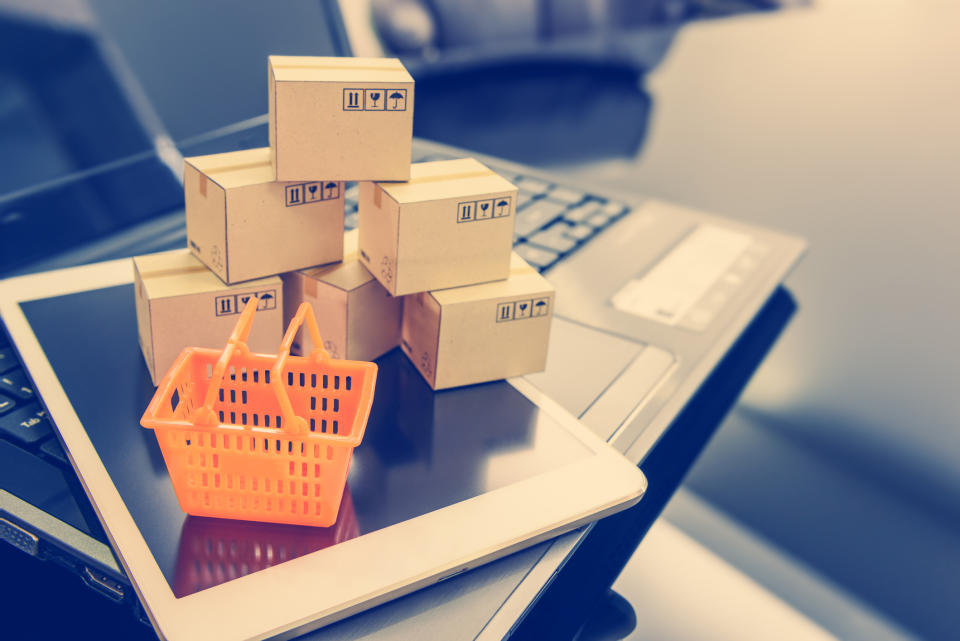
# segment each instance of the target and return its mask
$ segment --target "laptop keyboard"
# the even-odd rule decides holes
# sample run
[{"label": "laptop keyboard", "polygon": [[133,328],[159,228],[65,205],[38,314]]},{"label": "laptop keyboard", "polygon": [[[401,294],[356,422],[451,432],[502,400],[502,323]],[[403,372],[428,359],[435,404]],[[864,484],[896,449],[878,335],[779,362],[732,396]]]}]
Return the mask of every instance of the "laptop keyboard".
[{"label": "laptop keyboard", "polygon": [[[492,168],[515,184],[519,190],[514,239],[514,250],[539,271],[544,271],[574,252],[611,224],[628,213],[629,209],[626,204],[565,186],[544,181],[538,178],[499,169],[494,164]],[[61,467],[69,468],[69,461],[24,370],[8,340],[5,329],[0,321],[0,439],[29,453]],[[358,225],[357,203],[358,188],[356,183],[349,183],[345,193],[345,228],[352,229]],[[415,158],[416,162],[451,159],[455,156],[432,153]]]}]

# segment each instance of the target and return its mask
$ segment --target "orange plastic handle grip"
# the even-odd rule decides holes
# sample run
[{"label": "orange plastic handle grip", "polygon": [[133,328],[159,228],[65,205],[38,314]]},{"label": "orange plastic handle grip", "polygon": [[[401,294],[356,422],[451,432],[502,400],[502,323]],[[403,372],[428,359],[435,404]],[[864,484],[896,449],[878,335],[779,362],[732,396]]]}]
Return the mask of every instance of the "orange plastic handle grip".
[{"label": "orange plastic handle grip", "polygon": [[306,431],[306,421],[301,417],[295,415],[287,393],[283,384],[282,371],[289,356],[291,346],[297,332],[305,320],[313,345],[309,358],[318,363],[322,360],[327,360],[331,357],[324,348],[313,310],[309,303],[302,303],[289,325],[280,346],[277,358],[271,370],[271,385],[279,402],[285,425],[291,426],[296,433],[300,434]]}]

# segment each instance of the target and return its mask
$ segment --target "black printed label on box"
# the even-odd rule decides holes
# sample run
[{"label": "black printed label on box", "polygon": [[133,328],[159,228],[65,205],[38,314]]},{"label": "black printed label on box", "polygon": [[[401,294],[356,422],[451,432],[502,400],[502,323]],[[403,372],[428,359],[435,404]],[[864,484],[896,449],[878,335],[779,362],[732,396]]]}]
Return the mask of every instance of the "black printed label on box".
[{"label": "black printed label on box", "polygon": [[258,311],[262,311],[276,309],[276,290],[272,289],[256,292],[250,292],[239,294],[233,294],[217,296],[215,299],[216,316],[224,316],[241,313],[249,300],[255,295],[259,299],[257,307]]},{"label": "black printed label on box", "polygon": [[340,197],[342,183],[338,182],[328,181],[326,182],[320,182],[300,183],[290,184],[285,187],[285,203],[287,207],[296,206],[326,200],[333,200]]},{"label": "black printed label on box", "polygon": [[403,88],[343,88],[342,111],[379,111],[383,112],[396,111],[406,111],[407,103],[407,89]]},{"label": "black printed label on box", "polygon": [[457,223],[486,220],[509,217],[511,213],[511,197],[507,196],[506,197],[459,202],[457,208]]},{"label": "black printed label on box", "polygon": [[542,297],[517,301],[502,302],[497,304],[496,321],[501,322],[520,320],[548,315],[550,303],[548,297]]}]

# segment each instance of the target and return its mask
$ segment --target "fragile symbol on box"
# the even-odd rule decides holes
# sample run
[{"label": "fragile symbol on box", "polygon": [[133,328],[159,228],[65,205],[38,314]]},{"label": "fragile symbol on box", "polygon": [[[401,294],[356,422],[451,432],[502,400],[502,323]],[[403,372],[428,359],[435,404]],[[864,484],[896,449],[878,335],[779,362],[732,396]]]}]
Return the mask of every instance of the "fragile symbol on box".
[{"label": "fragile symbol on box", "polygon": [[406,111],[406,104],[407,90],[403,88],[395,88],[391,89],[385,88],[344,88],[343,93],[343,111]]},{"label": "fragile symbol on box", "polygon": [[549,298],[540,298],[517,301],[497,303],[497,322],[502,322],[549,315]]},{"label": "fragile symbol on box", "polygon": [[517,320],[531,317],[532,300],[523,300],[515,303],[514,319]]},{"label": "fragile symbol on box", "polygon": [[478,220],[485,220],[496,218],[509,217],[511,210],[511,197],[503,197],[492,199],[473,201],[467,201],[458,203],[457,215],[457,222],[468,222]]},{"label": "fragile symbol on box", "polygon": [[291,184],[286,186],[286,206],[289,207],[325,200],[337,199],[340,195],[340,182],[328,181],[330,182],[319,182]]},{"label": "fragile symbol on box", "polygon": [[219,296],[215,298],[216,316],[225,316],[240,313],[252,296],[256,295],[259,298],[257,308],[259,311],[276,309],[276,290],[271,289],[259,292],[252,292],[248,293]]}]

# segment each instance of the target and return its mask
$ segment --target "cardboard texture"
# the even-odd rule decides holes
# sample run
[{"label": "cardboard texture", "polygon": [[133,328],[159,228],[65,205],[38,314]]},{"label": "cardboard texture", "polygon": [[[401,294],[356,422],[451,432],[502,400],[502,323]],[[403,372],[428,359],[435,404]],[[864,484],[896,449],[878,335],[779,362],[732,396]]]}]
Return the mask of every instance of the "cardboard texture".
[{"label": "cardboard texture", "polygon": [[[344,239],[345,255],[342,263],[284,274],[284,323],[289,323],[302,302],[309,302],[314,310],[320,332],[324,340],[324,348],[335,358],[366,361],[372,361],[399,344],[402,299],[390,295],[358,260],[358,231],[346,232]],[[295,344],[303,348],[304,333],[301,328]]]},{"label": "cardboard texture", "polygon": [[518,190],[514,185],[474,159],[414,163],[411,169],[411,180],[404,183],[359,183],[360,259],[388,291],[395,296],[467,285],[508,278]]},{"label": "cardboard texture", "polygon": [[276,180],[406,180],[410,177],[414,91],[414,80],[397,58],[363,58],[270,56],[268,60],[268,81],[269,139]]},{"label": "cardboard texture", "polygon": [[344,183],[329,180],[283,183],[273,182],[269,148],[254,149],[185,159],[184,182],[188,244],[192,252],[226,283],[231,284],[340,260],[343,254]]},{"label": "cardboard texture", "polygon": [[545,368],[550,327],[555,301],[555,291],[551,284],[516,254],[512,254],[509,279],[477,285],[422,293],[405,297],[401,335],[401,347],[430,386],[435,390],[489,381],[541,371]]},{"label": "cardboard texture", "polygon": [[261,298],[248,340],[250,351],[264,353],[276,353],[284,332],[281,278],[275,276],[228,287],[186,249],[133,257],[136,310],[139,340],[154,386],[162,378],[184,347],[206,347],[223,349],[249,296],[256,295]]}]

